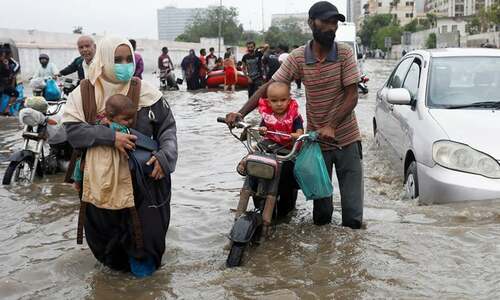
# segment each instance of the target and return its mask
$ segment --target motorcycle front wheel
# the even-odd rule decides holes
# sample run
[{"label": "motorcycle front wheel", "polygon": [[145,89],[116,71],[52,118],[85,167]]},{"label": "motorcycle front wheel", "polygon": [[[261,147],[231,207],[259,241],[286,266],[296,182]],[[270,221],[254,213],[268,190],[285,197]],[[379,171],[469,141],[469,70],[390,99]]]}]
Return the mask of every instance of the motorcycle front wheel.
[{"label": "motorcycle front wheel", "polygon": [[4,174],[2,185],[8,185],[12,183],[25,182],[30,182],[32,172],[34,172],[33,167],[33,158],[27,157],[20,161],[11,161]]},{"label": "motorcycle front wheel", "polygon": [[244,254],[244,252],[247,246],[247,243],[240,243],[234,242],[232,245],[226,261],[226,266],[230,268],[240,266],[242,261],[242,258]]}]

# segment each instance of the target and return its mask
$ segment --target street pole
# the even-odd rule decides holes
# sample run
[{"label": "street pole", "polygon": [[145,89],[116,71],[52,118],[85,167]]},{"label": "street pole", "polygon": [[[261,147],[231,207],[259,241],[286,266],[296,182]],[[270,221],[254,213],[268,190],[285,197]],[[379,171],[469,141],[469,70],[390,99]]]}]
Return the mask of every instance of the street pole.
[{"label": "street pole", "polygon": [[265,31],[264,18],[264,0],[261,0],[262,14],[262,33],[266,32]]},{"label": "street pole", "polygon": [[219,16],[218,33],[218,57],[221,57],[221,43],[222,25],[222,0],[220,0],[219,11]]}]

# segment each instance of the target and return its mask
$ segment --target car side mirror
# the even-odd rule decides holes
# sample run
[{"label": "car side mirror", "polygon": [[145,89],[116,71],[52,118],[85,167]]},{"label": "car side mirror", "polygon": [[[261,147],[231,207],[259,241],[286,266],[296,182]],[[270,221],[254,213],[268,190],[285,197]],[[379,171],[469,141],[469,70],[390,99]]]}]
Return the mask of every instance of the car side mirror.
[{"label": "car side mirror", "polygon": [[363,58],[363,54],[358,52],[357,55],[357,59],[362,59]]},{"label": "car side mirror", "polygon": [[387,102],[391,104],[398,105],[411,105],[412,101],[411,96],[408,90],[404,88],[396,88],[392,89],[389,89],[388,93],[387,94]]}]

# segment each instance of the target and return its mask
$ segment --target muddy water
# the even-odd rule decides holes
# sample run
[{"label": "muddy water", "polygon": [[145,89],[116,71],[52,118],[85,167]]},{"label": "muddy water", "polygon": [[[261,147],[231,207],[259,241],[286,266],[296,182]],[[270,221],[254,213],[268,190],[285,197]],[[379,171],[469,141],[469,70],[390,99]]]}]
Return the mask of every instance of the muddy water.
[{"label": "muddy water", "polygon": [[[246,92],[242,91],[230,96],[220,92],[188,93],[184,91],[167,93],[168,98],[177,119],[180,154],[178,168],[173,178],[172,218],[162,268],[150,278],[138,280],[128,275],[111,271],[98,264],[86,246],[76,245],[77,197],[70,187],[60,183],[62,176],[48,177],[30,186],[0,187],[0,298],[8,299],[268,299],[452,298],[457,299],[496,299],[500,293],[500,203],[483,203],[475,205],[420,206],[416,202],[404,200],[400,163],[387,157],[388,148],[374,145],[371,132],[375,90],[387,77],[394,63],[381,61],[366,61],[365,70],[369,77],[370,94],[360,98],[357,113],[363,134],[365,177],[365,230],[355,231],[334,225],[319,227],[312,225],[312,204],[300,196],[297,209],[287,221],[277,225],[272,240],[251,250],[243,267],[229,270],[224,267],[226,253],[223,249],[232,220],[230,209],[236,206],[238,192],[243,180],[234,172],[236,163],[244,154],[244,150],[215,119],[229,111],[239,108],[246,99]],[[14,119],[2,118],[0,122],[0,161],[4,161],[10,152],[20,146],[20,129]],[[334,216],[336,224],[340,223],[339,199],[337,195]],[[294,91],[300,103],[304,103],[303,91]],[[0,170],[2,176],[7,164],[1,163]],[[258,120],[254,114],[250,119]]]}]

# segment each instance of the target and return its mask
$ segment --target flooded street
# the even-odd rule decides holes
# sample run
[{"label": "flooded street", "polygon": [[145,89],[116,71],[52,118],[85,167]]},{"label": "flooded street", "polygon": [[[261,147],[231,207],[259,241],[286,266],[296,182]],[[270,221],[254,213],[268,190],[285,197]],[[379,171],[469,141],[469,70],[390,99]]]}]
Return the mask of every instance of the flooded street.
[{"label": "flooded street", "polygon": [[[179,162],[173,178],[172,215],[162,268],[150,278],[140,279],[110,270],[98,264],[86,245],[76,245],[78,198],[71,186],[62,183],[63,175],[46,177],[29,186],[0,186],[0,299],[307,299],[362,299],[385,298],[423,299],[432,298],[475,299],[499,299],[500,292],[500,203],[423,206],[404,198],[401,162],[392,160],[385,152],[392,151],[373,142],[372,125],[376,91],[389,75],[396,62],[367,60],[364,69],[369,78],[370,93],[360,97],[356,111],[363,137],[365,182],[365,230],[353,231],[334,224],[320,227],[312,225],[312,204],[300,194],[296,210],[287,221],[277,225],[273,237],[266,243],[250,250],[243,267],[231,269],[224,268],[227,252],[223,250],[233,218],[230,209],[235,208],[243,179],[235,171],[236,164],[245,153],[244,147],[230,135],[225,125],[216,122],[216,117],[238,109],[247,99],[247,91],[240,91],[230,96],[220,91],[190,93],[183,91],[166,93],[177,122],[179,146]],[[7,165],[6,160],[11,152],[21,147],[20,128],[16,119],[1,117],[0,122],[0,173],[2,177]],[[335,223],[341,223],[339,192],[335,184]],[[292,90],[304,110],[305,99],[303,91]],[[258,122],[258,114],[253,114],[248,119]]]}]

